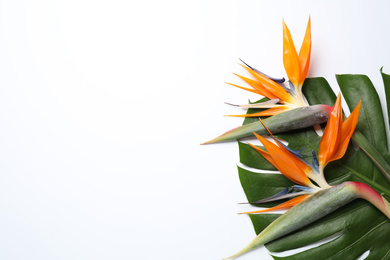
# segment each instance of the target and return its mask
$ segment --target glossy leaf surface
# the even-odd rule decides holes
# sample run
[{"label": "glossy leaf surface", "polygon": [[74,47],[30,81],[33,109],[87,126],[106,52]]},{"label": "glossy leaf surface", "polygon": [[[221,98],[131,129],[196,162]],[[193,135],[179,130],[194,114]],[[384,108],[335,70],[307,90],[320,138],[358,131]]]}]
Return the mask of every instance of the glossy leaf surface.
[{"label": "glossy leaf surface", "polygon": [[[280,252],[309,245],[326,238],[334,236],[332,241],[294,255],[283,257],[273,257],[277,259],[355,259],[365,252],[371,251],[366,259],[390,259],[390,221],[378,210],[366,202],[358,200],[298,231],[265,245],[272,252]],[[344,97],[351,110],[361,98],[363,112],[357,127],[382,157],[388,159],[387,140],[384,121],[379,99],[374,87],[369,79],[362,75],[338,75],[337,79]],[[358,181],[366,183],[390,199],[390,184],[370,159],[361,149],[357,150],[350,145],[345,156],[340,160],[330,163],[325,169],[325,176],[330,185],[339,184],[345,181]],[[254,201],[271,196],[287,187],[290,181],[280,174],[258,173],[250,168],[265,170],[276,170],[248,145],[244,143],[239,143],[240,159],[241,163],[252,168],[239,167],[239,175],[242,186],[249,201]],[[320,138],[311,128],[278,135],[278,137],[287,141],[290,148],[297,150],[304,149],[301,153],[307,156],[307,160],[311,161],[311,150],[318,152]],[[326,80],[322,78],[306,79],[303,91],[310,104],[322,104],[333,105],[336,97]],[[257,233],[261,232],[277,215],[252,214],[250,217]],[[387,96],[390,96],[390,76],[383,74],[384,82],[387,88]],[[269,203],[258,206],[269,207],[275,204]],[[246,118],[244,124],[253,120]]]}]

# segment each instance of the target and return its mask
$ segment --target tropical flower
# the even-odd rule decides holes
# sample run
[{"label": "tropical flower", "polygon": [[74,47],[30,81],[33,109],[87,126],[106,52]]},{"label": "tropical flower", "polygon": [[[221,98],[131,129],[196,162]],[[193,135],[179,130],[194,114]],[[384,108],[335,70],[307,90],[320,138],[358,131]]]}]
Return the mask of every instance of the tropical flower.
[{"label": "tropical flower", "polygon": [[250,86],[251,88],[244,87],[230,83],[226,83],[231,85],[260,95],[268,98],[270,100],[265,102],[245,105],[240,105],[240,107],[247,108],[269,108],[257,113],[242,115],[232,115],[235,116],[249,116],[253,117],[264,116],[270,116],[296,108],[308,106],[308,105],[302,93],[302,86],[307,75],[310,61],[311,47],[311,41],[310,18],[309,18],[304,39],[299,54],[298,54],[295,48],[289,29],[283,20],[283,62],[289,81],[285,82],[284,78],[280,79],[276,79],[268,76],[242,61],[246,66],[242,65],[253,78],[252,79],[235,74]]},{"label": "tropical flower", "polygon": [[360,101],[348,118],[344,122],[343,118],[341,104],[341,97],[339,94],[321,139],[319,150],[318,160],[314,150],[312,154],[313,160],[311,164],[303,159],[299,152],[290,149],[271,135],[274,139],[275,143],[268,140],[257,134],[255,135],[263,145],[265,150],[253,145],[250,145],[280,171],[285,176],[297,184],[291,189],[287,188],[279,193],[269,198],[263,199],[251,203],[260,203],[289,198],[293,198],[277,206],[268,209],[242,213],[242,214],[255,213],[261,213],[274,210],[285,209],[290,209],[273,222],[242,250],[229,258],[236,257],[264,244],[305,226],[357,198],[363,198],[370,202],[390,218],[390,204],[378,193],[366,184],[357,182],[346,182],[342,184],[334,186],[330,186],[326,181],[323,174],[323,170],[329,162],[339,159],[344,155],[351,137],[356,127],[359,115],[360,105]]},{"label": "tropical flower", "polygon": [[[327,163],[341,158],[345,153],[352,135],[356,127],[358,120],[361,103],[360,101],[349,117],[343,122],[341,102],[341,95],[339,94],[321,139],[319,148],[318,159],[314,150],[312,153],[312,163],[309,163],[303,159],[299,152],[292,150],[279,141],[275,137],[276,144],[266,139],[260,135],[255,134],[258,139],[263,145],[266,151],[256,146],[248,144],[272,164],[286,177],[299,185],[294,188],[303,191],[298,194],[305,194],[303,198],[307,198],[307,194],[312,194],[322,189],[330,188],[330,185],[326,182],[323,171]],[[300,200],[296,198],[292,201],[283,204],[286,208],[297,204],[302,201],[303,196]],[[298,195],[295,193],[290,193],[288,196],[292,197]],[[263,212],[272,210],[273,208],[264,210]],[[276,208],[281,210],[281,204]],[[286,194],[283,194],[284,198],[286,198]],[[255,211],[257,213],[262,211]],[[269,134],[273,137],[272,133]]]},{"label": "tropical flower", "polygon": [[[310,18],[309,18],[303,43],[298,55],[289,30],[283,20],[283,62],[289,80],[286,83],[284,78],[280,79],[270,77],[245,63],[242,65],[253,78],[253,79],[235,74],[250,86],[250,88],[228,83],[234,86],[260,95],[270,99],[264,102],[241,105],[239,107],[248,108],[257,108],[266,109],[264,111],[242,115],[231,115],[229,116],[250,117],[259,117],[268,116],[264,121],[274,134],[313,126],[319,128],[319,124],[325,123],[327,120],[332,108],[326,105],[308,105],[302,93],[302,86],[307,75],[310,61],[311,47],[311,43]],[[267,134],[266,130],[259,121],[237,127],[209,141],[202,143],[207,144],[236,140],[247,137],[253,136],[254,131],[258,134]]]}]

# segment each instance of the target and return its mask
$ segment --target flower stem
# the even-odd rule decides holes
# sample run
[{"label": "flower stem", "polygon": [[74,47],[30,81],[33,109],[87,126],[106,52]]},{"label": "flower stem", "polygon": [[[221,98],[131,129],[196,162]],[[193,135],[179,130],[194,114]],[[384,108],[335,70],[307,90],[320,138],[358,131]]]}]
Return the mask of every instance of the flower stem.
[{"label": "flower stem", "polygon": [[387,189],[373,181],[360,173],[349,167],[345,165],[341,165],[350,171],[356,176],[368,184],[373,188],[374,188],[384,194],[388,196],[390,196],[390,190]]}]

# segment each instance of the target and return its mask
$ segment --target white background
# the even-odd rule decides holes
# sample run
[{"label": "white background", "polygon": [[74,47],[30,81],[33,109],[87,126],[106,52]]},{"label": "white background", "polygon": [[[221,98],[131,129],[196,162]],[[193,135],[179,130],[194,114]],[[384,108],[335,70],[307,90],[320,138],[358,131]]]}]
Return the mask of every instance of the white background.
[{"label": "white background", "polygon": [[[236,252],[255,236],[249,217],[235,214],[247,208],[236,204],[245,200],[237,175],[238,150],[236,143],[202,146],[198,144],[240,124],[240,119],[222,117],[226,114],[240,112],[222,102],[245,103],[250,95],[227,85],[223,82],[239,82],[231,73],[244,73],[237,64],[239,58],[271,75],[285,76],[282,60],[282,19],[288,24],[298,49],[301,43],[309,14],[312,20],[312,62],[308,76],[325,76],[336,90],[335,73],[366,73],[378,87],[382,88],[379,70],[384,65],[384,71],[390,73],[389,3],[382,1],[183,1],[174,0],[160,1],[40,1],[0,1],[0,259],[220,259]],[[264,248],[245,255],[242,259],[272,259]]]}]

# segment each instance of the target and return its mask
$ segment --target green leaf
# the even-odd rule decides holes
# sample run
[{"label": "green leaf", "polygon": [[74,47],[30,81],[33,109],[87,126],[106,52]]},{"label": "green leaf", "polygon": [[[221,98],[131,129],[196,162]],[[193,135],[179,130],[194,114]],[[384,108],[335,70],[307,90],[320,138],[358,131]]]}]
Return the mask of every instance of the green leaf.
[{"label": "green leaf", "polygon": [[286,257],[274,257],[274,259],[327,259],[331,260],[346,259],[356,259],[366,251],[370,250],[369,258],[374,259],[386,259],[385,256],[390,253],[389,243],[390,223],[385,215],[375,209],[375,207],[362,201],[351,202],[349,207],[342,208],[332,214],[328,215],[319,221],[315,222],[303,229],[267,244],[267,249],[273,252],[279,252],[295,248],[299,246],[309,245],[318,241],[334,236],[332,240],[322,245],[294,255]]},{"label": "green leaf", "polygon": [[[271,251],[280,252],[309,245],[331,236],[338,236],[334,240],[294,255],[285,257],[273,257],[277,259],[355,259],[367,251],[371,251],[366,259],[390,259],[390,222],[379,210],[367,203],[360,200],[349,204],[339,210],[320,219],[308,226],[265,245]],[[385,132],[383,115],[377,94],[371,82],[367,77],[360,75],[338,75],[337,79],[343,92],[344,99],[352,109],[362,97],[364,107],[363,120],[359,119],[359,128],[373,147],[378,149],[378,153],[384,158],[388,158],[386,130]],[[351,145],[342,159],[331,163],[325,168],[325,175],[328,182],[333,185],[348,181],[358,181],[366,183],[381,193],[390,196],[390,185],[371,160],[361,149],[356,150]],[[240,157],[240,162],[257,170],[239,168],[239,173],[241,184],[249,201],[254,201],[268,197],[285,188],[289,180],[282,175],[274,174],[258,173],[258,170],[271,170],[270,165],[263,159],[259,159],[259,154],[253,153],[248,145],[239,143]],[[303,149],[303,153],[309,161],[312,149],[317,152],[320,138],[311,128],[278,135],[278,137],[287,141],[289,147],[296,150]],[[333,105],[335,101],[335,95],[324,78],[313,78],[305,80],[303,91],[310,104],[322,104]],[[257,233],[261,232],[276,216],[250,215],[251,219]],[[384,75],[388,89],[386,93],[390,93],[390,76]],[[282,178],[286,178],[286,183],[282,182]],[[272,205],[261,205],[266,208]],[[375,102],[372,106],[370,102]]]},{"label": "green leaf", "polygon": [[321,104],[330,105],[328,106],[333,106],[336,100],[336,96],[328,83],[325,78],[321,77],[316,77],[318,78],[309,78],[305,80],[302,90],[310,105]]},{"label": "green leaf", "polygon": [[245,165],[249,167],[266,170],[276,171],[276,168],[271,164],[263,157],[251,147],[247,144],[246,143],[238,142],[239,148],[240,162]]},{"label": "green leaf", "polygon": [[273,222],[248,244],[242,249],[233,255],[225,259],[234,258],[265,244],[273,241],[309,225],[324,216],[340,208],[359,197],[359,193],[356,192],[355,186],[352,182],[349,182],[319,191],[295,206],[279,217]]},{"label": "green leaf", "polygon": [[389,107],[390,101],[390,75],[383,73],[383,69],[382,67],[380,71],[381,73],[384,85],[385,92],[386,96],[387,107],[388,117],[388,121],[390,125],[390,105]]},{"label": "green leaf", "polygon": [[264,229],[281,215],[282,214],[249,214],[251,220],[254,226],[256,234],[258,234]]},{"label": "green leaf", "polygon": [[[276,174],[258,173],[254,172],[238,167],[239,176],[241,184],[244,188],[248,202],[251,202],[259,200],[260,196],[264,198],[269,197],[278,193],[287,187],[295,184],[280,174]],[[274,202],[267,202],[269,203],[257,204],[255,206],[271,207],[276,205],[280,203]]]},{"label": "green leaf", "polygon": [[388,152],[387,147],[387,140],[385,126],[379,97],[372,83],[368,77],[364,75],[337,75],[336,78],[341,90],[351,112],[361,99],[362,103],[359,116],[359,121],[357,127],[363,134],[376,148],[380,153],[385,154]]},{"label": "green leaf", "polygon": [[[390,167],[386,162],[385,158],[389,159],[389,155],[387,145],[387,138],[384,120],[379,97],[372,83],[368,77],[364,75],[337,75],[336,78],[351,112],[360,100],[362,101],[357,128],[358,133],[355,133],[354,141],[358,141],[362,148],[369,153],[372,157],[381,167],[373,171],[373,177],[378,183],[384,178],[378,177],[382,174],[379,169],[385,172],[383,173],[386,178],[382,181],[390,181]],[[366,140],[362,140],[364,136],[372,146],[363,146]],[[362,136],[358,136],[361,132]]]}]

